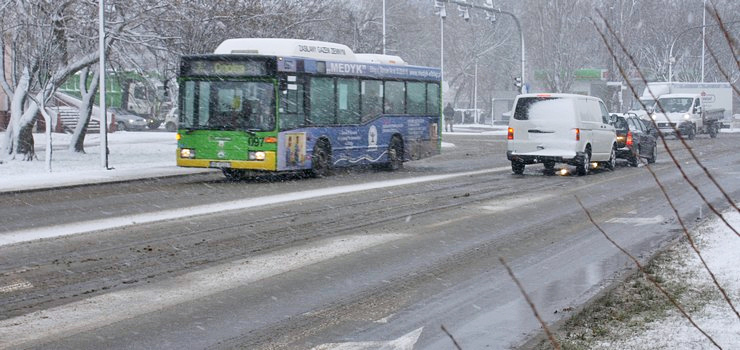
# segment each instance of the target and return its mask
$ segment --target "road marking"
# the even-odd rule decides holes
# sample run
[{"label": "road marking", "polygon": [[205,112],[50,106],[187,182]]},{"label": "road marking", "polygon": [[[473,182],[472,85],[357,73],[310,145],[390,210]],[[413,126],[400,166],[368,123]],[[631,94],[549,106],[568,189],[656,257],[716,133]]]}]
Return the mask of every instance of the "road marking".
[{"label": "road marking", "polygon": [[10,293],[16,291],[29,289],[33,288],[33,284],[32,284],[28,281],[23,279],[19,279],[14,281],[10,284],[4,286],[0,286],[0,293]]},{"label": "road marking", "polygon": [[331,259],[357,252],[382,244],[408,237],[404,234],[379,234],[377,235],[358,235],[328,238],[299,247],[290,248],[192,272],[163,281],[101,295],[53,308],[0,321],[0,349],[16,348],[31,342],[58,337],[67,337],[79,333],[88,331],[114,323],[164,309],[231,289],[247,285],[256,281]]},{"label": "road marking", "polygon": [[216,213],[225,211],[238,210],[310,199],[327,196],[334,195],[420,183],[444,180],[459,177],[486,174],[510,170],[509,166],[483,170],[440,175],[434,175],[343,186],[253,198],[189,207],[104,219],[81,222],[9,232],[0,234],[0,246],[1,246],[47,238],[52,238],[140,224],[150,223]]},{"label": "road marking", "polygon": [[636,226],[642,226],[647,225],[658,224],[663,223],[665,219],[660,215],[656,215],[655,217],[649,218],[630,217],[628,218],[624,217],[616,218],[612,218],[604,222],[608,223],[629,224]]},{"label": "road marking", "polygon": [[539,195],[541,196],[521,197],[517,197],[509,199],[502,200],[498,200],[490,201],[490,204],[479,207],[490,212],[498,212],[520,207],[536,203],[545,200],[555,197],[552,195]]},{"label": "road marking", "polygon": [[389,322],[390,318],[394,316],[396,314],[391,314],[385,317],[374,321],[374,323],[382,324],[386,324]]},{"label": "road marking", "polygon": [[417,343],[423,329],[423,326],[394,340],[388,341],[378,341],[356,342],[334,343],[322,344],[311,349],[313,350],[372,350],[376,349],[391,350],[413,350],[414,345]]}]

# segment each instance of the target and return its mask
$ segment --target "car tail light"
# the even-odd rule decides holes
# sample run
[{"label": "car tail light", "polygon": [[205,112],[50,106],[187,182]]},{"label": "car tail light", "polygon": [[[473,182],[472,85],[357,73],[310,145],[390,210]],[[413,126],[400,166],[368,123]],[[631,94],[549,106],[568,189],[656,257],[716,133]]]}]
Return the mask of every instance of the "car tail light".
[{"label": "car tail light", "polygon": [[576,141],[580,141],[580,130],[581,129],[577,128],[575,130],[575,137]]},{"label": "car tail light", "polygon": [[510,127],[508,128],[507,139],[509,140],[513,140],[514,138],[514,129]]},{"label": "car tail light", "polygon": [[633,145],[633,136],[630,130],[627,134],[626,145],[631,146]]}]

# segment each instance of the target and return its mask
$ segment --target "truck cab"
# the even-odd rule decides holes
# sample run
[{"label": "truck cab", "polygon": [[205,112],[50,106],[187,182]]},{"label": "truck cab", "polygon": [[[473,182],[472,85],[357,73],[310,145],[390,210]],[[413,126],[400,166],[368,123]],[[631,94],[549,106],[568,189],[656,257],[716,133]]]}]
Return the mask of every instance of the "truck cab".
[{"label": "truck cab", "polygon": [[[663,135],[675,135],[676,131],[692,140],[697,133],[709,133],[711,137],[716,137],[718,126],[718,114],[713,111],[707,111],[703,110],[701,94],[665,94],[658,99],[650,118],[652,118]],[[722,111],[718,110],[720,117]]]}]

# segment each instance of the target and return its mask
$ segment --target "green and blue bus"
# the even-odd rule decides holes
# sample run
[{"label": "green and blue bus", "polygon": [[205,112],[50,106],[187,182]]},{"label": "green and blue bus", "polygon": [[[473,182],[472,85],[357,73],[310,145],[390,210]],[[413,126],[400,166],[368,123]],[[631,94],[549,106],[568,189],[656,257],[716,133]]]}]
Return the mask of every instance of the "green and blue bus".
[{"label": "green and blue bus", "polygon": [[220,168],[227,177],[239,178],[259,172],[287,172],[306,171],[316,176],[325,176],[335,168],[364,164],[376,164],[394,170],[402,167],[403,162],[439,154],[441,149],[441,74],[440,69],[407,65],[397,56],[367,54],[355,54],[345,45],[316,41],[285,39],[226,39],[213,54],[184,56],[180,60],[177,165],[185,167]]}]

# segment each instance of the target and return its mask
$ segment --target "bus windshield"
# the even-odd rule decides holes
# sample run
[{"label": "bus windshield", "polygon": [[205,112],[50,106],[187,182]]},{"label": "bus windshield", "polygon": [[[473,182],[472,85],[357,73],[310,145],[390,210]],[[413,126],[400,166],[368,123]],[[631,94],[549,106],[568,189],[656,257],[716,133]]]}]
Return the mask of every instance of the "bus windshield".
[{"label": "bus windshield", "polygon": [[266,131],[271,131],[275,129],[275,89],[273,83],[261,81],[220,81],[188,81],[184,82],[181,122],[181,127],[187,129]]}]

